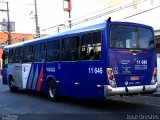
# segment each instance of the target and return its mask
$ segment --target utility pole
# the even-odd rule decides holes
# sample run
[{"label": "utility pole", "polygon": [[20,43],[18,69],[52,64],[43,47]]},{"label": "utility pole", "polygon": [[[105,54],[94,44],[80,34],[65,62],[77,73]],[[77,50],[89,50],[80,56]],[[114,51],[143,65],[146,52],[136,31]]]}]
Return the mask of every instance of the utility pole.
[{"label": "utility pole", "polygon": [[8,32],[8,45],[12,44],[11,43],[11,35],[10,22],[9,13],[9,9],[8,2],[6,2],[7,6],[7,14],[8,22],[7,26]]},{"label": "utility pole", "polygon": [[68,11],[69,15],[69,27],[70,29],[72,25],[71,24],[71,10]]},{"label": "utility pole", "polygon": [[7,20],[8,18],[7,24],[8,38],[8,45],[12,44],[11,43],[11,31],[10,24],[9,11],[9,7],[8,2],[4,2],[0,1],[2,3],[6,3],[7,5],[7,10],[1,9],[0,10],[2,12],[7,12]]},{"label": "utility pole", "polygon": [[72,25],[71,24],[71,16],[72,4],[71,0],[63,0],[63,10],[69,13],[69,27],[70,29]]},{"label": "utility pole", "polygon": [[38,20],[37,7],[37,2],[38,1],[34,0],[35,4],[34,2],[35,8],[35,17],[36,29],[36,37],[39,38],[40,38],[40,28],[38,24]]}]

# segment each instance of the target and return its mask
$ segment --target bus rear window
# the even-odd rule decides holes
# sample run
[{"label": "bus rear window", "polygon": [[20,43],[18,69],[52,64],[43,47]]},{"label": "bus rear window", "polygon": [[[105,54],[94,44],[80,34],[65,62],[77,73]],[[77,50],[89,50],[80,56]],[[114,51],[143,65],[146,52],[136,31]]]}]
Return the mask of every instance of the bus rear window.
[{"label": "bus rear window", "polygon": [[153,34],[151,29],[150,29],[143,27],[130,26],[124,25],[111,25],[110,38],[110,47],[113,48],[122,48],[126,49],[124,48],[139,49],[154,49],[155,47]]}]

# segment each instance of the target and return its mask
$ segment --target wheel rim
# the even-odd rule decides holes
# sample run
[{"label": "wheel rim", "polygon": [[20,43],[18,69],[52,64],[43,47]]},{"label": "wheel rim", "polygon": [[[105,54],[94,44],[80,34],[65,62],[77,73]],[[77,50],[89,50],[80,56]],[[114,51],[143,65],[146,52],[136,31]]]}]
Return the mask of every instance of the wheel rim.
[{"label": "wheel rim", "polygon": [[49,88],[49,94],[51,98],[54,98],[55,96],[55,87],[52,85],[50,85]]}]

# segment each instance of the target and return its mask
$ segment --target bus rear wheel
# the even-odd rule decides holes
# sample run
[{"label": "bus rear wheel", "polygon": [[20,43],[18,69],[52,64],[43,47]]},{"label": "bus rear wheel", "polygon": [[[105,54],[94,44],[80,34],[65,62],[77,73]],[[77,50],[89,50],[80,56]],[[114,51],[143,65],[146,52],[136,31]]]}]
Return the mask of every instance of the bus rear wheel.
[{"label": "bus rear wheel", "polygon": [[9,80],[9,87],[11,92],[17,92],[18,91],[18,87],[15,87],[13,77],[10,77]]},{"label": "bus rear wheel", "polygon": [[54,102],[58,102],[59,100],[59,95],[58,95],[56,87],[54,82],[53,81],[49,81],[47,84],[47,94],[49,99]]}]

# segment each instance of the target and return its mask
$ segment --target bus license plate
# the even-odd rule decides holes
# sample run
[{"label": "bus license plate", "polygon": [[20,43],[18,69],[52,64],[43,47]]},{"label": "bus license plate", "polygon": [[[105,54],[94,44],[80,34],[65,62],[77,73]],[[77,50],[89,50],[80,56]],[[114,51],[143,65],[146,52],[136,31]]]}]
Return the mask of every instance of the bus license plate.
[{"label": "bus license plate", "polygon": [[139,80],[139,76],[130,76],[130,80]]}]

